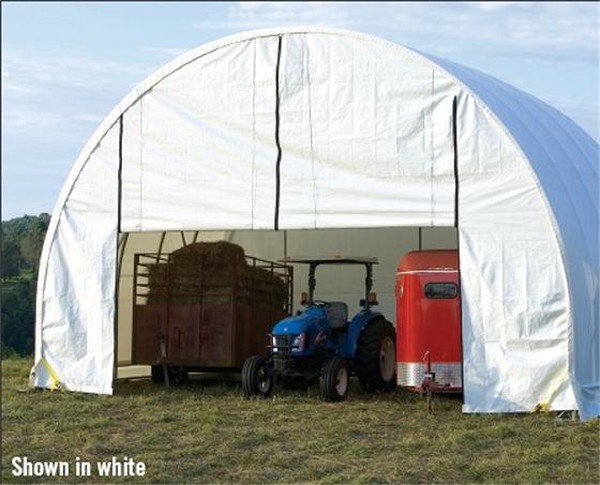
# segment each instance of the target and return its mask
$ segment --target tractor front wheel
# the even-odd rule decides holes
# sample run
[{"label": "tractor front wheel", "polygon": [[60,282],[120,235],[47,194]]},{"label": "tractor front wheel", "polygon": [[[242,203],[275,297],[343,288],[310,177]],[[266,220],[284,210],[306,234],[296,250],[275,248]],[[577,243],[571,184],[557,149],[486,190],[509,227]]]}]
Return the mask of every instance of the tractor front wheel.
[{"label": "tractor front wheel", "polygon": [[349,385],[349,373],[347,363],[342,359],[336,357],[326,361],[321,370],[320,380],[320,385],[321,397],[326,401],[340,401],[344,399],[347,393]]},{"label": "tractor front wheel", "polygon": [[273,380],[268,370],[266,362],[261,356],[256,355],[249,358],[244,362],[242,370],[242,387],[246,397],[260,396],[264,398],[268,397],[271,393],[273,385]]},{"label": "tractor front wheel", "polygon": [[360,335],[357,345],[355,366],[361,388],[365,391],[389,391],[393,389],[395,384],[396,354],[395,348],[396,336],[393,324],[382,318],[378,318],[367,325]]}]

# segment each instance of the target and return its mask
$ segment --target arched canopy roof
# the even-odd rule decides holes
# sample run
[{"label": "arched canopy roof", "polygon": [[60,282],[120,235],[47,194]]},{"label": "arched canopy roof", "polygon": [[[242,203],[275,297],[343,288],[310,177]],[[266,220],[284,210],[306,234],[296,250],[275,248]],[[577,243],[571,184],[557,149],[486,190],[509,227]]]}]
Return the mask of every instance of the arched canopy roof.
[{"label": "arched canopy roof", "polygon": [[42,256],[38,289],[35,384],[47,388],[55,379],[71,390],[112,393],[117,239],[119,232],[170,230],[207,230],[458,226],[462,286],[465,408],[467,412],[521,411],[543,401],[556,410],[578,407],[584,416],[599,415],[600,381],[598,363],[598,144],[562,114],[538,100],[495,79],[465,67],[362,34],[334,29],[292,28],[245,33],[223,39],[186,53],[143,81],[110,114],[85,146],[58,199]]}]

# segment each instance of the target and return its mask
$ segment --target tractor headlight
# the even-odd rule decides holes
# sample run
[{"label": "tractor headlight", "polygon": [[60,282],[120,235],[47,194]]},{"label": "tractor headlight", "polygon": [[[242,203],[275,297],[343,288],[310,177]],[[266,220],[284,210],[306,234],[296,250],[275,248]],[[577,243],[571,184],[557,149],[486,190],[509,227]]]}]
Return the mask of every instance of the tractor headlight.
[{"label": "tractor headlight", "polygon": [[306,335],[305,331],[294,338],[292,342],[291,348],[292,352],[300,352],[304,350],[306,342]]}]

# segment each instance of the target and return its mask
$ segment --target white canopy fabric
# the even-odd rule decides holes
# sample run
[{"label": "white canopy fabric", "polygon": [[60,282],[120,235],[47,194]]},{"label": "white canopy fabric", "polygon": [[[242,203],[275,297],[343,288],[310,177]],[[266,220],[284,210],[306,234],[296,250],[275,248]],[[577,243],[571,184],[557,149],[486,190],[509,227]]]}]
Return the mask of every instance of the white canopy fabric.
[{"label": "white canopy fabric", "polygon": [[300,229],[458,226],[462,306],[465,412],[528,412],[541,403],[554,410],[578,409],[583,419],[600,415],[600,375],[598,213],[598,144],[568,118],[535,98],[482,73],[366,35],[334,29],[290,28],[246,33],[208,44],[181,56],[145,80],[113,110],[86,145],[67,180],[54,211],[42,255],[38,286],[35,363],[31,384],[94,393],[112,394],[118,233],[124,232],[183,230]]}]

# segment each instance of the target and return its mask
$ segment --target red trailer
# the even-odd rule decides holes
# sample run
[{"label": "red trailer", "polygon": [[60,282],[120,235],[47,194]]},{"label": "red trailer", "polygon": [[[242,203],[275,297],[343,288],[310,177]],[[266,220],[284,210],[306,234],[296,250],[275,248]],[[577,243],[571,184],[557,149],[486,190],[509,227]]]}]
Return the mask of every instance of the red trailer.
[{"label": "red trailer", "polygon": [[395,286],[397,319],[397,385],[420,392],[462,392],[462,365],[458,255],[456,250],[427,250],[410,252],[404,255],[398,266]]}]

